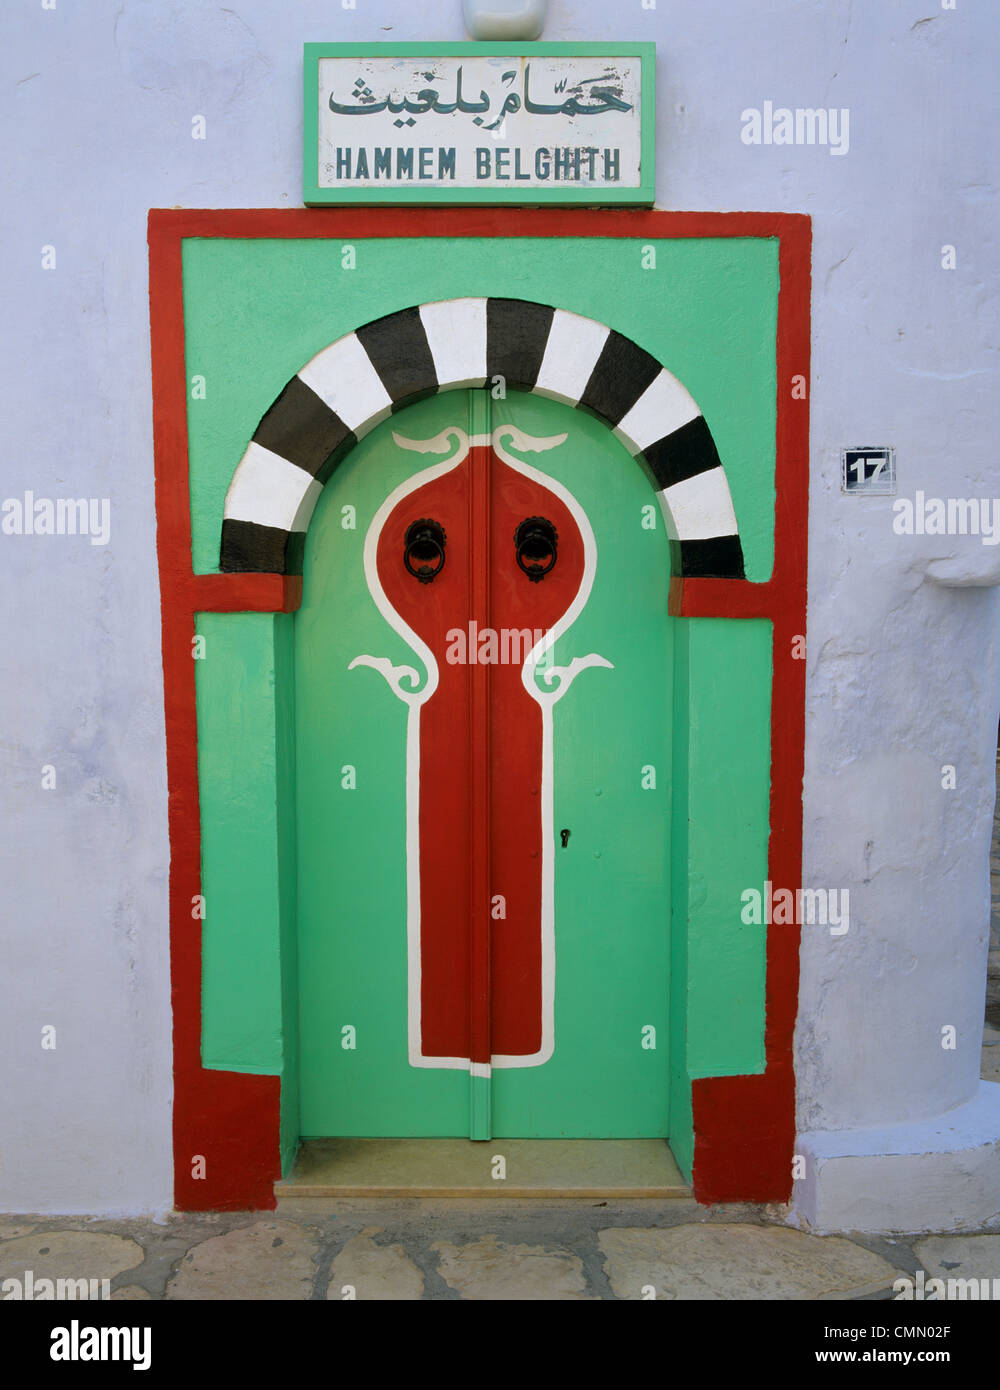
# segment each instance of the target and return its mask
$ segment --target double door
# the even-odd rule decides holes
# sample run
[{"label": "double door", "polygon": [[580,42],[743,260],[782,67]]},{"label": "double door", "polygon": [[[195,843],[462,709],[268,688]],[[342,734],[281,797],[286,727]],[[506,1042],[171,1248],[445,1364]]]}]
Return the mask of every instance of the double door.
[{"label": "double door", "polygon": [[669,839],[672,630],[666,613],[669,552],[662,520],[644,476],[604,425],[563,405],[518,392],[502,401],[481,390],[435,396],[391,417],[355,448],[328,484],[308,536],[302,607],[295,619],[296,769],[302,1132],[304,1136],[649,1137],[668,1133]]}]

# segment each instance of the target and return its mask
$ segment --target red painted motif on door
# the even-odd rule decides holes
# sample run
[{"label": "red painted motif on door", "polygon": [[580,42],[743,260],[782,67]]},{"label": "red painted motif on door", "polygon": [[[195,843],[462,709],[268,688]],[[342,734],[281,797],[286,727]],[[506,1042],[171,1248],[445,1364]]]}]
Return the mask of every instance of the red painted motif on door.
[{"label": "red painted motif on door", "polygon": [[[546,685],[544,650],[575,603],[574,620],[591,585],[594,565],[592,532],[578,504],[556,483],[515,460],[508,462],[480,435],[460,463],[428,468],[372,527],[366,549],[369,585],[384,614],[436,672],[416,697],[394,667],[396,693],[411,704],[410,740],[408,777],[418,776],[419,808],[407,848],[419,861],[419,914],[410,903],[410,923],[419,922],[418,986],[411,943],[411,1010],[419,1009],[419,1046],[411,1060],[423,1065],[537,1065],[549,1056],[554,954],[551,945],[553,827],[551,823],[551,707],[576,673],[571,667]],[[362,657],[387,675],[388,663]],[[523,524],[530,520],[536,535],[526,541]],[[551,448],[561,437],[526,446]],[[423,531],[408,556],[406,540]],[[579,664],[609,664],[594,656]]]}]

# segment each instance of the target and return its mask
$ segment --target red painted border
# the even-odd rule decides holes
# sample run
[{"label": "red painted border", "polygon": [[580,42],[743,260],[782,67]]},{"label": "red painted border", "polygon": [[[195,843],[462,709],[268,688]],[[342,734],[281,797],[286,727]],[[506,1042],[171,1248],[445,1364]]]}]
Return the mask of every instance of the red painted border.
[{"label": "red painted border", "polygon": [[[273,1183],[279,1175],[279,1078],[208,1070],[201,1067],[201,941],[191,902],[200,891],[200,840],[194,671],[191,646],[198,611],[293,611],[301,600],[301,578],[248,574],[193,575],[191,550],[181,247],[183,237],[297,238],[593,236],[612,237],[779,237],[775,565],[767,583],[692,578],[671,583],[670,611],[679,616],[766,617],[774,623],[769,878],[776,886],[799,887],[801,874],[805,661],[792,657],[793,637],[805,633],[808,488],[808,401],[791,398],[792,377],[809,376],[811,219],[799,214],[378,208],[341,210],[152,210],[149,215],[150,291],[158,557],[160,573],[169,803],[171,968],[175,1061],[174,1135],[175,1205],[183,1211],[274,1207]],[[771,926],[767,943],[766,1070],[762,1075],[694,1080],[694,1193],[701,1202],[788,1200],[795,1129],[792,1039],[797,1006],[799,933],[796,927]],[[204,1158],[204,1178],[194,1177],[198,1156]]]},{"label": "red painted border", "polygon": [[168,820],[171,854],[169,889],[174,1056],[174,1202],[180,1210],[218,1210],[274,1207],[273,1182],[281,1175],[278,1143],[280,1078],[215,1071],[201,1067],[201,923],[192,916],[192,898],[201,892],[201,856],[193,644],[195,612],[206,608],[283,607],[278,584],[247,583],[258,576],[239,576],[240,585],[230,584],[228,576],[193,577],[189,504],[185,364],[180,240],[151,215],[149,232],[154,441],[158,555],[161,595],[168,791]]},{"label": "red painted border", "polygon": [[[773,621],[770,831],[767,874],[775,887],[801,887],[802,847],[802,798],[805,722],[805,659],[793,655],[795,638],[806,634],[809,413],[808,399],[792,399],[793,378],[801,375],[810,383],[811,222],[805,216],[786,219],[780,239],[777,374],[775,560],[771,580],[760,585],[706,579],[686,581],[679,603],[683,615],[767,616]],[[790,1198],[795,1130],[794,1026],[797,1014],[800,934],[798,926],[771,925],[768,929],[765,1027],[766,1069],[762,1075],[694,1080],[692,1090],[695,1143],[693,1182],[695,1197],[702,1202],[740,1201],[783,1202]]]}]

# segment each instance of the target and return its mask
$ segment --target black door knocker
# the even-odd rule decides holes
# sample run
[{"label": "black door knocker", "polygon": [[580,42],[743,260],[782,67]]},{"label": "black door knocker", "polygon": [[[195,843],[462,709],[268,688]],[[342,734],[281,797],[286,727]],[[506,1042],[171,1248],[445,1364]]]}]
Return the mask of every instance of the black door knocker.
[{"label": "black door knocker", "polygon": [[443,569],[445,561],[446,534],[442,526],[432,519],[419,519],[408,527],[405,538],[404,563],[407,572],[423,584],[430,584]]},{"label": "black door knocker", "polygon": [[528,517],[519,524],[514,535],[517,564],[531,582],[539,582],[555,567],[557,548],[557,533],[553,523],[542,517]]}]

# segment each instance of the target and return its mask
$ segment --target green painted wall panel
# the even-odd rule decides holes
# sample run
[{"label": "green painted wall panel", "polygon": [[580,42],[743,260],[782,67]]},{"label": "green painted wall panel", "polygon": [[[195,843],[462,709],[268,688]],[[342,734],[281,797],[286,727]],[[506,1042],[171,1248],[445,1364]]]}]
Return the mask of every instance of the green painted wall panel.
[{"label": "green painted wall panel", "polygon": [[741,893],[752,886],[762,890],[767,874],[770,768],[771,623],[762,620],[687,619],[689,644],[688,929],[687,1065],[690,1077],[756,1073],[764,1069],[765,928],[743,924]]},{"label": "green painted wall panel", "polygon": [[297,845],[295,791],[295,713],[294,616],[274,615],[275,731],[277,799],[277,845],[280,919],[279,935],[283,1052],[280,1122],[280,1143],[283,1174],[289,1171],[298,1144],[300,1131],[297,912]]},{"label": "green painted wall panel", "polygon": [[690,1180],[694,1147],[691,1089],[688,1065],[687,1012],[688,976],[689,768],[690,620],[675,620],[674,633],[672,783],[671,901],[670,1078],[670,1142],[671,1150],[683,1174]]},{"label": "green painted wall panel", "polygon": [[204,1066],[246,1072],[279,1073],[283,1065],[283,1036],[280,942],[282,895],[278,849],[277,754],[275,730],[275,616],[267,614],[204,614],[197,615],[197,634],[204,639],[205,658],[195,661],[199,748],[199,788],[202,842],[202,889],[207,905],[202,929],[203,987],[202,1057]]}]

